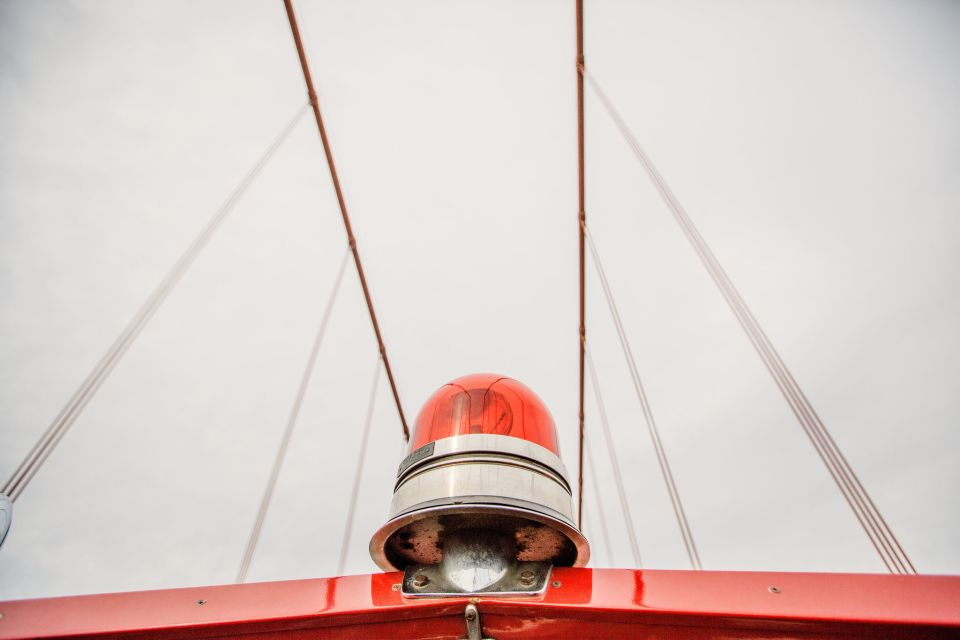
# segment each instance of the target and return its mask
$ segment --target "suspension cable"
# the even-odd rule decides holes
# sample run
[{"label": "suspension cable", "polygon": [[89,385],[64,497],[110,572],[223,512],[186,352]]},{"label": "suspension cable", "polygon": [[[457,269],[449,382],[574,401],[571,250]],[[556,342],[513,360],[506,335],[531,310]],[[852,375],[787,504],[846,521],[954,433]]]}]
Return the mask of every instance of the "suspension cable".
[{"label": "suspension cable", "polygon": [[590,481],[592,485],[593,495],[593,501],[596,506],[600,529],[604,545],[604,551],[607,561],[607,566],[614,566],[613,549],[609,535],[609,529],[598,481],[595,462],[593,456],[593,448],[588,437],[585,440],[585,447],[586,461],[590,476]]},{"label": "suspension cable", "polygon": [[579,433],[578,466],[578,525],[582,527],[582,521],[584,476],[583,471],[584,464],[585,412],[585,359],[586,337],[586,295],[584,226],[586,222],[585,205],[585,130],[584,107],[584,81],[582,73],[584,58],[583,0],[576,0],[576,46],[577,52],[576,63],[578,126],[578,192],[579,196],[578,217],[579,285],[579,380],[578,393],[579,411],[578,415]]},{"label": "suspension cable", "polygon": [[409,430],[375,311],[371,295],[364,272],[333,157],[332,151],[320,110],[318,97],[314,86],[300,32],[291,0],[284,0],[286,11],[308,93],[309,101],[312,107],[325,155],[331,179],[336,195],[342,219],[352,254],[379,350],[395,402],[405,441],[409,441]]},{"label": "suspension cable", "polygon": [[382,360],[378,358],[372,383],[358,457],[343,535],[336,576],[343,575],[345,569],[357,504],[361,479],[371,430],[381,368]]},{"label": "suspension cable", "polygon": [[342,259],[317,332],[315,335],[285,428],[280,444],[275,456],[270,475],[264,489],[257,515],[249,537],[235,583],[245,582],[260,536],[261,532],[275,489],[279,476],[300,412],[307,389],[314,370],[319,352],[345,272],[350,252],[345,251]]},{"label": "suspension cable", "polygon": [[916,569],[819,416],[713,253],[653,163],[594,77],[585,73],[586,78],[607,112],[669,209],[754,347],[831,476],[883,563],[891,573],[916,573]]},{"label": "suspension cable", "polygon": [[599,381],[593,361],[589,346],[585,351],[587,364],[589,369],[591,384],[597,404],[598,412],[616,485],[622,513],[634,561],[635,568],[642,568],[642,563],[636,533],[630,508],[624,485],[617,454],[600,388]]},{"label": "suspension cable", "polygon": [[304,104],[270,144],[163,278],[157,287],[142,305],[101,359],[50,424],[4,486],[3,491],[13,502],[17,499],[106,380],[122,357],[192,265],[199,254],[219,228],[229,214],[306,112],[309,105]]},{"label": "suspension cable", "polygon": [[651,407],[643,386],[627,335],[598,251],[591,233],[585,228],[588,244],[607,304],[614,322],[622,350],[630,372],[635,392],[641,407],[642,412],[657,458],[662,477],[668,492],[677,523],[680,530],[686,552],[693,569],[698,570],[702,568],[698,552],[669,463]]}]

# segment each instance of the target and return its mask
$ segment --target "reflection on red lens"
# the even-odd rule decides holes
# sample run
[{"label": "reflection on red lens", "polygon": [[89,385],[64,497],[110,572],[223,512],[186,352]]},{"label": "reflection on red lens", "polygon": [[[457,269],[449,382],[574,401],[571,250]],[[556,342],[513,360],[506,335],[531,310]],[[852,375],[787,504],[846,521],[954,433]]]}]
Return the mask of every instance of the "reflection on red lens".
[{"label": "reflection on red lens", "polygon": [[542,446],[559,455],[555,425],[545,405],[529,388],[513,379],[491,374],[475,374],[457,379],[442,387],[425,403],[416,421],[411,446],[411,451],[438,439],[459,435],[480,434],[492,434],[518,437]]}]

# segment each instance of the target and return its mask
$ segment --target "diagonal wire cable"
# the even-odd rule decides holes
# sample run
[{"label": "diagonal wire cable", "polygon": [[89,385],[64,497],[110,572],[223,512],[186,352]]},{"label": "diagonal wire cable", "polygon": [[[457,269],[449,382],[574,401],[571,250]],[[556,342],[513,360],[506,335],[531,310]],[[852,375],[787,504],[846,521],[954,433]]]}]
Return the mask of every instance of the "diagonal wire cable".
[{"label": "diagonal wire cable", "polygon": [[96,393],[143,329],[192,265],[199,254],[213,236],[241,198],[307,111],[309,104],[300,107],[294,116],[285,126],[218,209],[167,273],[160,283],[139,309],[101,359],[53,420],[4,486],[3,492],[15,502]]},{"label": "diagonal wire cable", "polygon": [[354,478],[342,540],[336,576],[342,575],[345,569],[357,504],[361,479],[369,440],[382,364],[382,359],[378,358],[371,387],[361,443]]},{"label": "diagonal wire cable", "polygon": [[588,368],[591,384],[597,404],[598,411],[616,485],[622,513],[634,561],[635,568],[642,568],[642,562],[630,508],[624,485],[617,454],[601,392],[598,378],[589,346],[585,350],[586,363]]},{"label": "diagonal wire cable", "polygon": [[806,396],[713,253],[653,163],[603,90],[592,76],[584,72],[587,80],[669,209],[750,340],[827,469],[887,569],[893,573],[917,573],[914,566],[813,406]]},{"label": "diagonal wire cable", "polygon": [[346,251],[342,259],[317,332],[311,347],[308,357],[275,459],[263,493],[257,515],[249,537],[235,583],[241,583],[245,581],[257,546],[262,529],[275,489],[276,485],[286,454],[316,362],[340,286],[344,276],[350,252]]},{"label": "diagonal wire cable", "polygon": [[630,372],[635,392],[641,407],[644,418],[657,458],[662,477],[664,481],[691,566],[696,570],[700,570],[702,566],[695,543],[669,463],[651,407],[643,386],[622,320],[594,240],[589,229],[585,229],[588,244],[607,304],[614,322],[622,350]]},{"label": "diagonal wire cable", "polygon": [[299,60],[304,81],[323,148],[331,180],[336,196],[344,228],[353,257],[356,269],[379,351],[395,403],[405,442],[409,440],[409,430],[383,337],[374,307],[373,301],[363,267],[334,160],[332,150],[320,109],[318,96],[315,89],[292,0],[284,0],[285,9]]},{"label": "diagonal wire cable", "polygon": [[585,438],[585,455],[593,491],[594,503],[597,508],[598,524],[604,545],[604,550],[607,561],[607,566],[614,566],[613,557],[613,547],[610,542],[608,522],[603,504],[596,471],[596,467],[589,438]]}]

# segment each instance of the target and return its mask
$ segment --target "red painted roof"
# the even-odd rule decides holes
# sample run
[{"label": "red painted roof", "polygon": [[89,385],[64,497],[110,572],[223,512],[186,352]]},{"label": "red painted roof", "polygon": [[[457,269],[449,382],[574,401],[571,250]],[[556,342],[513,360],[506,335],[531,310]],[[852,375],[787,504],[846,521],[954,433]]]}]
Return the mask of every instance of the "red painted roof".
[{"label": "red painted roof", "polygon": [[[485,636],[497,639],[555,637],[606,638],[637,636],[654,630],[657,637],[678,638],[734,637],[739,638],[824,638],[844,634],[907,637],[960,637],[960,577],[796,573],[710,572],[557,568],[546,594],[539,598],[477,599]],[[253,633],[280,638],[365,637],[460,638],[465,635],[463,612],[467,598],[405,601],[394,587],[400,580],[400,572],[346,577],[0,602],[0,638],[49,638],[79,636],[155,638],[200,638]]]}]

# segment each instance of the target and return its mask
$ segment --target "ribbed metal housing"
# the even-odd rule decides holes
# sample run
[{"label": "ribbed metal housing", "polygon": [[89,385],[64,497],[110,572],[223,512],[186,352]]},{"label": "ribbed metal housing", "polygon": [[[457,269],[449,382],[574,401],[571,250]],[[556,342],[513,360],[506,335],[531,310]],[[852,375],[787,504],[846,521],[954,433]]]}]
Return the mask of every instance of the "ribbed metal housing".
[{"label": "ribbed metal housing", "polygon": [[442,544],[445,534],[468,529],[485,529],[509,533],[517,543],[517,561],[546,561],[558,566],[584,566],[589,558],[589,545],[574,523],[572,495],[563,464],[555,454],[544,447],[516,437],[488,434],[470,434],[439,439],[415,450],[400,465],[388,522],[375,533],[370,543],[371,558],[384,570],[402,569],[409,564],[434,564],[442,560]]}]

